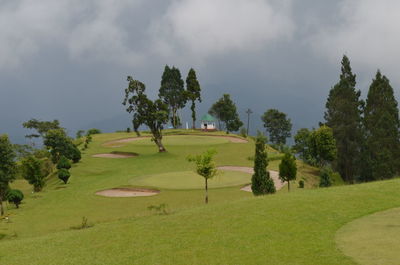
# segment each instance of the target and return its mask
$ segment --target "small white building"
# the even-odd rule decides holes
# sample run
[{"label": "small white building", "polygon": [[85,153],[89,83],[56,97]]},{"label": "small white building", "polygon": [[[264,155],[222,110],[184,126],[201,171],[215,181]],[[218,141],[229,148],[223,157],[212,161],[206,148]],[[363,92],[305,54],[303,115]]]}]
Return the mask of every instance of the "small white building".
[{"label": "small white building", "polygon": [[202,116],[201,121],[201,129],[203,130],[207,130],[207,131],[211,130],[215,130],[217,129],[216,125],[216,121],[217,121],[214,117],[209,114],[206,114]]}]

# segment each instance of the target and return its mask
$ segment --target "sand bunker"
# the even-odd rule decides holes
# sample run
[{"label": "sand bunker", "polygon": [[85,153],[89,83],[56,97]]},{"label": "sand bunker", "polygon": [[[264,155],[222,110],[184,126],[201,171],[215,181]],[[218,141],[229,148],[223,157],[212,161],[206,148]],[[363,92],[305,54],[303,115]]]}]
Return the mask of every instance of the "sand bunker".
[{"label": "sand bunker", "polygon": [[156,195],[161,192],[157,190],[144,189],[136,188],[111,188],[113,189],[109,189],[96,192],[97,195],[108,197],[134,197],[151,196]]},{"label": "sand bunker", "polygon": [[[222,166],[217,168],[221,170],[232,171],[237,171],[246,173],[253,174],[254,172],[253,168],[249,167],[231,166]],[[281,182],[281,181],[279,178],[279,173],[276,171],[269,170],[270,176],[274,182],[276,189],[276,190],[280,190],[284,185],[286,183]],[[241,190],[249,192],[251,192],[251,185],[247,185],[243,187],[242,186]]]},{"label": "sand bunker", "polygon": [[133,137],[121,139],[115,140],[108,142],[104,143],[103,146],[112,147],[120,147],[125,146],[120,144],[122,144],[135,141],[140,140],[147,138],[151,138],[146,136],[141,137],[143,136],[139,137]]},{"label": "sand bunker", "polygon": [[117,151],[109,153],[97,154],[93,155],[93,157],[108,158],[129,158],[133,157],[138,156],[138,154],[130,152],[120,152]]}]

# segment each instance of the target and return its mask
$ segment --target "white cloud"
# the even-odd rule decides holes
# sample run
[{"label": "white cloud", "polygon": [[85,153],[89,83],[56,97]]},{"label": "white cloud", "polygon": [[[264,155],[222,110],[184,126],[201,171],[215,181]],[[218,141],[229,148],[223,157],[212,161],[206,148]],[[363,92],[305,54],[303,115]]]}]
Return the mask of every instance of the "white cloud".
[{"label": "white cloud", "polygon": [[398,12],[400,9],[400,2],[396,0],[383,0],[379,1],[371,0],[345,0],[340,5],[340,10],[335,24],[328,27],[321,28],[319,32],[310,38],[312,45],[321,55],[326,56],[333,62],[337,64],[340,60],[343,54],[347,54],[355,65],[369,71],[379,68],[388,72],[392,76],[397,75],[397,71],[400,58],[399,48],[400,46],[400,36],[399,32],[400,18]]},{"label": "white cloud", "polygon": [[290,1],[282,1],[277,5],[273,5],[272,1],[264,0],[217,0],[176,0],[170,6],[162,19],[153,23],[150,32],[153,35],[155,48],[161,54],[166,55],[186,53],[191,56],[200,58],[233,51],[247,51],[258,50],[266,47],[271,42],[284,38],[291,38],[295,27],[290,17]]}]

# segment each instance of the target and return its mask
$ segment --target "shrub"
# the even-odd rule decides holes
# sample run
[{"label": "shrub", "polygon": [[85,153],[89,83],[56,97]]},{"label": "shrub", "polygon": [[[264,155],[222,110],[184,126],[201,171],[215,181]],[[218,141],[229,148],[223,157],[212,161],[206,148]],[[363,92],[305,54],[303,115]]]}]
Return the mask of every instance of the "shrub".
[{"label": "shrub", "polygon": [[304,180],[300,180],[299,183],[299,188],[304,188],[305,182],[304,184]]},{"label": "shrub", "polygon": [[126,132],[128,133],[132,132],[131,131],[130,127],[127,127]]},{"label": "shrub", "polygon": [[154,205],[148,206],[148,210],[152,211],[153,209],[157,214],[161,215],[165,215],[169,214],[168,210],[167,209],[167,204],[163,203],[159,205]]},{"label": "shrub", "polygon": [[79,149],[75,146],[73,146],[73,147],[70,151],[70,158],[73,162],[74,163],[78,163],[81,159],[81,153]]},{"label": "shrub", "polygon": [[245,138],[247,138],[247,129],[243,127],[241,127],[240,130],[240,135]]},{"label": "shrub", "polygon": [[87,135],[100,134],[101,132],[101,130],[94,128],[88,130],[86,135],[89,136]]},{"label": "shrub", "polygon": [[45,178],[47,175],[47,171],[43,169],[44,161],[33,156],[29,156],[21,161],[22,177],[28,181],[34,188],[34,192],[40,192],[45,185]]},{"label": "shrub", "polygon": [[333,171],[330,167],[323,167],[320,173],[320,182],[319,186],[322,187],[328,187],[332,186],[332,180],[334,176],[335,173]]},{"label": "shrub", "polygon": [[70,179],[70,174],[68,170],[64,168],[61,168],[58,172],[58,178],[64,182],[64,184],[67,184],[69,177]]},{"label": "shrub", "polygon": [[71,164],[69,160],[64,156],[61,156],[61,157],[57,165],[57,169],[69,169],[71,168]]},{"label": "shrub", "polygon": [[7,192],[6,198],[8,202],[13,203],[15,204],[16,208],[19,208],[19,204],[20,204],[24,197],[23,193],[19,190],[15,189],[12,189]]}]

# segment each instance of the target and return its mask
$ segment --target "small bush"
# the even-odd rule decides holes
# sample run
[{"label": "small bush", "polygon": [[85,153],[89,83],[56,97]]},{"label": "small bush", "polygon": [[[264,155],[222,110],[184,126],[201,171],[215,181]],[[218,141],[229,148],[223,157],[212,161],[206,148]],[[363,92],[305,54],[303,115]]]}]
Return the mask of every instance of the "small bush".
[{"label": "small bush", "polygon": [[148,210],[153,211],[153,210],[157,213],[155,214],[164,215],[170,214],[169,213],[167,209],[167,204],[164,203],[159,205],[154,205],[148,206]]},{"label": "small bush", "polygon": [[245,138],[247,138],[247,129],[243,127],[240,129],[240,135]]},{"label": "small bush", "polygon": [[69,169],[71,168],[71,164],[69,160],[64,156],[61,156],[61,157],[58,163],[57,164],[57,169]]},{"label": "small bush", "polygon": [[88,130],[86,135],[88,136],[91,135],[96,134],[100,134],[101,132],[101,130],[94,128]]},{"label": "small bush", "polygon": [[19,208],[19,206],[22,201],[24,197],[23,193],[19,190],[15,189],[12,189],[8,191],[6,195],[6,198],[8,202],[13,203],[15,204],[16,208]]},{"label": "small bush", "polygon": [[333,171],[330,167],[325,167],[321,169],[320,176],[320,182],[319,186],[322,187],[328,187],[332,186],[332,180],[335,173]]},{"label": "small bush", "polygon": [[67,183],[70,177],[70,174],[68,170],[64,168],[61,168],[58,172],[58,178],[64,182],[64,184],[68,184]]},{"label": "small bush", "polygon": [[304,180],[300,180],[299,183],[299,188],[304,188],[305,183]]},{"label": "small bush", "polygon": [[79,149],[75,146],[73,146],[75,147],[71,149],[71,159],[73,162],[74,163],[78,163],[81,159],[81,153]]},{"label": "small bush", "polygon": [[131,132],[131,128],[129,126],[126,130],[127,133],[130,133]]}]

